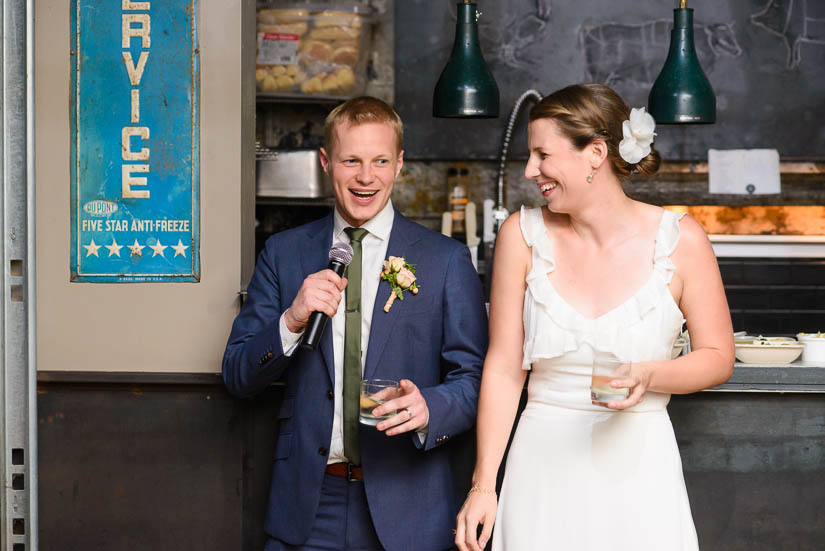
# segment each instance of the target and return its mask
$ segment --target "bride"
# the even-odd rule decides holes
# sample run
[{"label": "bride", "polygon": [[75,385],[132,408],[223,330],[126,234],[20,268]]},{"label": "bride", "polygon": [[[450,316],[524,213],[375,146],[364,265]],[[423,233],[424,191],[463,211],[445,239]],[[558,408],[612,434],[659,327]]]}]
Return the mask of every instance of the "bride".
[{"label": "bride", "polygon": [[[478,454],[471,489],[457,518],[455,543],[461,551],[481,551],[492,537],[496,551],[562,550],[688,551],[698,549],[678,449],[666,407],[671,393],[691,393],[726,382],[732,372],[734,349],[730,316],[714,253],[703,229],[694,219],[630,199],[621,185],[633,171],[648,176],[658,171],[659,155],[652,147],[655,122],[642,108],[631,110],[613,90],[598,84],[571,85],[543,99],[530,111],[529,156],[524,176],[534,180],[547,205],[513,214],[504,222],[497,240],[490,312],[490,344],[483,371],[477,427]],[[629,375],[609,384],[628,393],[625,399],[596,403],[590,396],[592,362],[603,355],[622,360]],[[529,370],[528,400],[509,451],[500,500],[495,493],[496,478]],[[693,352],[671,361],[670,352],[686,321]]]}]

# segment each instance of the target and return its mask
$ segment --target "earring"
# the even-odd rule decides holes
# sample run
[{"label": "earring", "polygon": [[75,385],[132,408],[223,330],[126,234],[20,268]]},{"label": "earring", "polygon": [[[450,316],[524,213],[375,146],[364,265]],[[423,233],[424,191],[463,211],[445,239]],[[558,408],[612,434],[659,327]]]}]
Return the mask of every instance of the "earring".
[{"label": "earring", "polygon": [[592,184],[594,176],[596,172],[595,168],[586,178],[586,179],[589,184]]}]

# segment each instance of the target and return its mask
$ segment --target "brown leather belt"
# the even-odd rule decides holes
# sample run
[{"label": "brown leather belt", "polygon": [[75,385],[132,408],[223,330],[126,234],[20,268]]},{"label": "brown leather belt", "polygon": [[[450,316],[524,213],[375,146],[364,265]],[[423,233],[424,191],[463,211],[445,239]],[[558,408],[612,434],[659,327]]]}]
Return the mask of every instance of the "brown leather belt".
[{"label": "brown leather belt", "polygon": [[326,466],[325,472],[334,476],[346,478],[351,482],[354,481],[363,481],[363,475],[362,468],[353,464],[340,462],[341,463],[333,463]]}]

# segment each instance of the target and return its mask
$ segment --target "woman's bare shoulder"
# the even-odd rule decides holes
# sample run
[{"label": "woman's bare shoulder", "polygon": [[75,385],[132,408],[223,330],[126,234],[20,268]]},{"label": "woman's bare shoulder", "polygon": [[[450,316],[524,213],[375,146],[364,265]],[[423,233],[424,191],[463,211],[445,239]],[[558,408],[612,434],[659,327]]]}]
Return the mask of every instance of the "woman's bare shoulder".
[{"label": "woman's bare shoulder", "polygon": [[508,216],[499,229],[496,239],[497,245],[504,243],[514,246],[519,243],[526,249],[528,247],[521,227],[528,222],[526,220],[522,221],[522,216],[526,216],[526,212],[516,211]]},{"label": "woman's bare shoulder", "polygon": [[697,247],[707,247],[710,243],[709,239],[702,225],[694,218],[687,213],[679,219],[680,241],[680,245],[683,241],[688,248]]}]

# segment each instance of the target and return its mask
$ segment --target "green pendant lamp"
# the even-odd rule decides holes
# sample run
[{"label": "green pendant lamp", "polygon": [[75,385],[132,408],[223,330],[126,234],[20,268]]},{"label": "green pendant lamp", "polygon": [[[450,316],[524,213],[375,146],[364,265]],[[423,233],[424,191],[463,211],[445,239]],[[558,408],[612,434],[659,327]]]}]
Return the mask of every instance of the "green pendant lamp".
[{"label": "green pendant lamp", "polygon": [[648,110],[658,124],[681,124],[714,123],[716,118],[716,99],[710,83],[700,66],[695,50],[693,30],[693,10],[686,7],[686,0],[681,0],[680,8],[674,9],[674,24],[671,34],[670,48],[663,68],[652,87],[648,99]]},{"label": "green pendant lamp", "polygon": [[499,116],[499,91],[496,83],[485,62],[479,43],[477,20],[480,14],[476,9],[476,3],[467,0],[457,5],[457,20],[455,40],[450,58],[440,76],[435,88],[433,100],[433,117],[490,118]]}]

